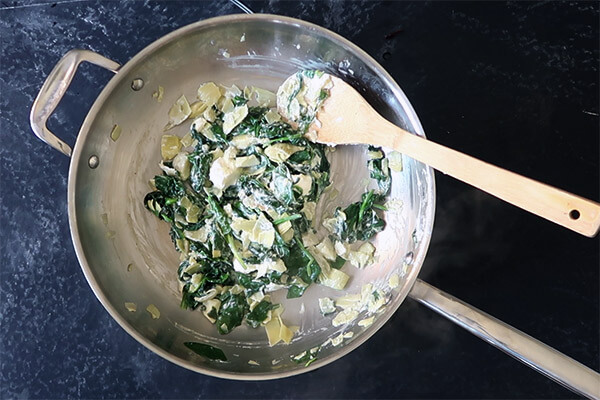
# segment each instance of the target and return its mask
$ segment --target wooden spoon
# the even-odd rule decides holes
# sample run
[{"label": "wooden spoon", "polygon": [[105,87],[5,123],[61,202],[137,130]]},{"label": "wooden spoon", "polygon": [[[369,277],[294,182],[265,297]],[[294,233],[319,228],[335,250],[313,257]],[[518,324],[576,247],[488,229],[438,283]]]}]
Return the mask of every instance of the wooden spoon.
[{"label": "wooden spoon", "polygon": [[600,204],[492,165],[410,133],[389,122],[377,113],[356,90],[339,78],[331,76],[333,84],[328,97],[317,111],[315,120],[309,127],[309,132],[316,132],[316,142],[327,144],[370,144],[375,146],[391,148],[426,164],[439,171],[476,187],[514,205],[591,238],[596,235],[600,227]]}]

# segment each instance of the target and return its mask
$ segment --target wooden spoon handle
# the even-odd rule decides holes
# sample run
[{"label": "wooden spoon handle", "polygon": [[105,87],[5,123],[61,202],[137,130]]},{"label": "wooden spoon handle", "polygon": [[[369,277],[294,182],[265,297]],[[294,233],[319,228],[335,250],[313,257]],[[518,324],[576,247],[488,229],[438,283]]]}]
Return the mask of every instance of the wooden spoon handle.
[{"label": "wooden spoon handle", "polygon": [[378,125],[376,134],[371,133],[378,145],[392,148],[426,164],[443,173],[470,184],[507,202],[591,238],[596,235],[600,227],[600,204],[498,167],[412,134],[386,121]]}]

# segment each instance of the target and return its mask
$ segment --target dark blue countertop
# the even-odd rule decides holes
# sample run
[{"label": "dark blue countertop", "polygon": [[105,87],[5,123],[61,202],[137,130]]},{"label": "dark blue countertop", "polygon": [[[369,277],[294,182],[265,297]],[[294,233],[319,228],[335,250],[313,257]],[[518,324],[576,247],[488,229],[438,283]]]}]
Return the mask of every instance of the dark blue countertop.
[{"label": "dark blue countertop", "polygon": [[[69,159],[33,137],[28,120],[29,109],[45,78],[62,55],[72,48],[87,48],[123,63],[151,42],[181,26],[214,16],[241,12],[235,5],[225,1],[106,2],[79,0],[29,2],[6,0],[0,2],[0,136],[0,251],[0,398],[511,398],[571,398],[575,395],[425,308],[408,299],[384,328],[355,352],[317,371],[273,382],[234,382],[203,376],[171,364],[140,345],[113,321],[92,293],[80,269],[69,235],[66,194]],[[494,3],[442,2],[245,2],[252,10],[302,18],[335,31],[363,48],[387,69],[409,97],[430,139],[506,168],[594,200],[599,201],[599,2]],[[535,337],[592,368],[599,370],[599,240],[582,237],[509,205],[453,179],[437,174],[437,213],[431,248],[420,275],[423,279]],[[49,126],[71,145],[86,113],[111,74],[84,64]]]}]

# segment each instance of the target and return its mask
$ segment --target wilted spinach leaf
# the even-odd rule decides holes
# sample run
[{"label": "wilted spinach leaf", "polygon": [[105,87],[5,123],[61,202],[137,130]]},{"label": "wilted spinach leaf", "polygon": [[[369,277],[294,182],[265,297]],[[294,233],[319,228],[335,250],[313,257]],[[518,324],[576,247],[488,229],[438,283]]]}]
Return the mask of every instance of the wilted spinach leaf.
[{"label": "wilted spinach leaf", "polygon": [[227,359],[224,353],[220,348],[214,347],[210,345],[196,342],[184,342],[184,345],[197,354],[203,356],[212,360],[216,360],[227,361]]},{"label": "wilted spinach leaf", "polygon": [[247,314],[246,319],[247,322],[251,327],[256,328],[266,319],[268,315],[268,311],[272,310],[278,307],[279,305],[272,304],[270,301],[263,300],[258,304],[256,305],[252,311]]},{"label": "wilted spinach leaf", "polygon": [[227,292],[220,296],[221,304],[216,322],[217,330],[222,334],[226,334],[232,331],[237,326],[241,325],[243,319],[246,314],[248,307],[244,293],[234,294]]}]

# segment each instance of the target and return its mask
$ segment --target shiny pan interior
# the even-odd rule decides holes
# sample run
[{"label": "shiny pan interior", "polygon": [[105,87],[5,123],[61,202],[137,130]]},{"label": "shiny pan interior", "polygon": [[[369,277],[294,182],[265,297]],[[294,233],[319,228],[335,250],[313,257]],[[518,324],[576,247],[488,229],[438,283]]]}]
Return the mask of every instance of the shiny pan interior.
[{"label": "shiny pan interior", "polygon": [[[168,226],[145,209],[142,200],[149,190],[148,181],[159,172],[160,142],[170,106],[184,93],[188,99],[195,99],[197,87],[207,81],[229,85],[252,85],[273,90],[288,76],[302,68],[323,69],[343,78],[359,90],[378,111],[398,125],[419,135],[424,134],[415,112],[399,87],[378,63],[352,43],[325,29],[299,20],[274,15],[231,15],[202,21],[182,28],[154,42],[121,67],[96,100],[84,122],[74,148],[69,176],[69,213],[73,242],[87,280],[101,302],[118,323],[138,341],[162,357],[191,370],[219,377],[253,380],[284,377],[315,369],[343,356],[364,342],[382,326],[402,303],[415,281],[429,244],[434,214],[434,182],[431,168],[404,156],[404,170],[393,174],[392,197],[403,205],[386,215],[387,228],[375,238],[378,262],[362,271],[347,263],[343,270],[352,277],[344,293],[313,284],[301,298],[284,301],[284,322],[301,327],[291,344],[269,347],[264,328],[252,329],[244,324],[227,335],[220,335],[199,311],[181,310],[177,276],[178,256],[168,235]],[[391,300],[369,328],[357,326],[360,317],[348,326],[332,327],[331,318],[320,316],[317,299],[358,292],[365,282],[384,289],[391,273],[401,274],[401,285],[391,292]],[[365,147],[345,146],[331,153],[332,181],[340,194],[333,201],[325,194],[319,206],[321,215],[335,206],[358,200],[368,176]],[[321,344],[331,337],[350,330],[355,335],[338,346],[327,346],[319,354],[318,360],[307,367],[291,362],[290,357]],[[206,343],[223,349],[228,361],[209,360],[196,354],[182,344],[189,341]],[[151,303],[160,310],[160,318],[154,320],[146,308]],[[110,133],[116,123],[123,129],[117,141],[111,140]],[[159,103],[152,95],[159,85],[164,87],[164,99]],[[169,132],[183,136],[190,126],[185,123]],[[88,162],[91,156],[98,156],[98,166],[91,169]],[[126,302],[136,303],[137,311],[132,313],[124,307]],[[140,90],[131,89],[134,79],[144,80]],[[274,302],[285,297],[285,290],[273,294]],[[250,359],[259,365],[249,365]]]}]

